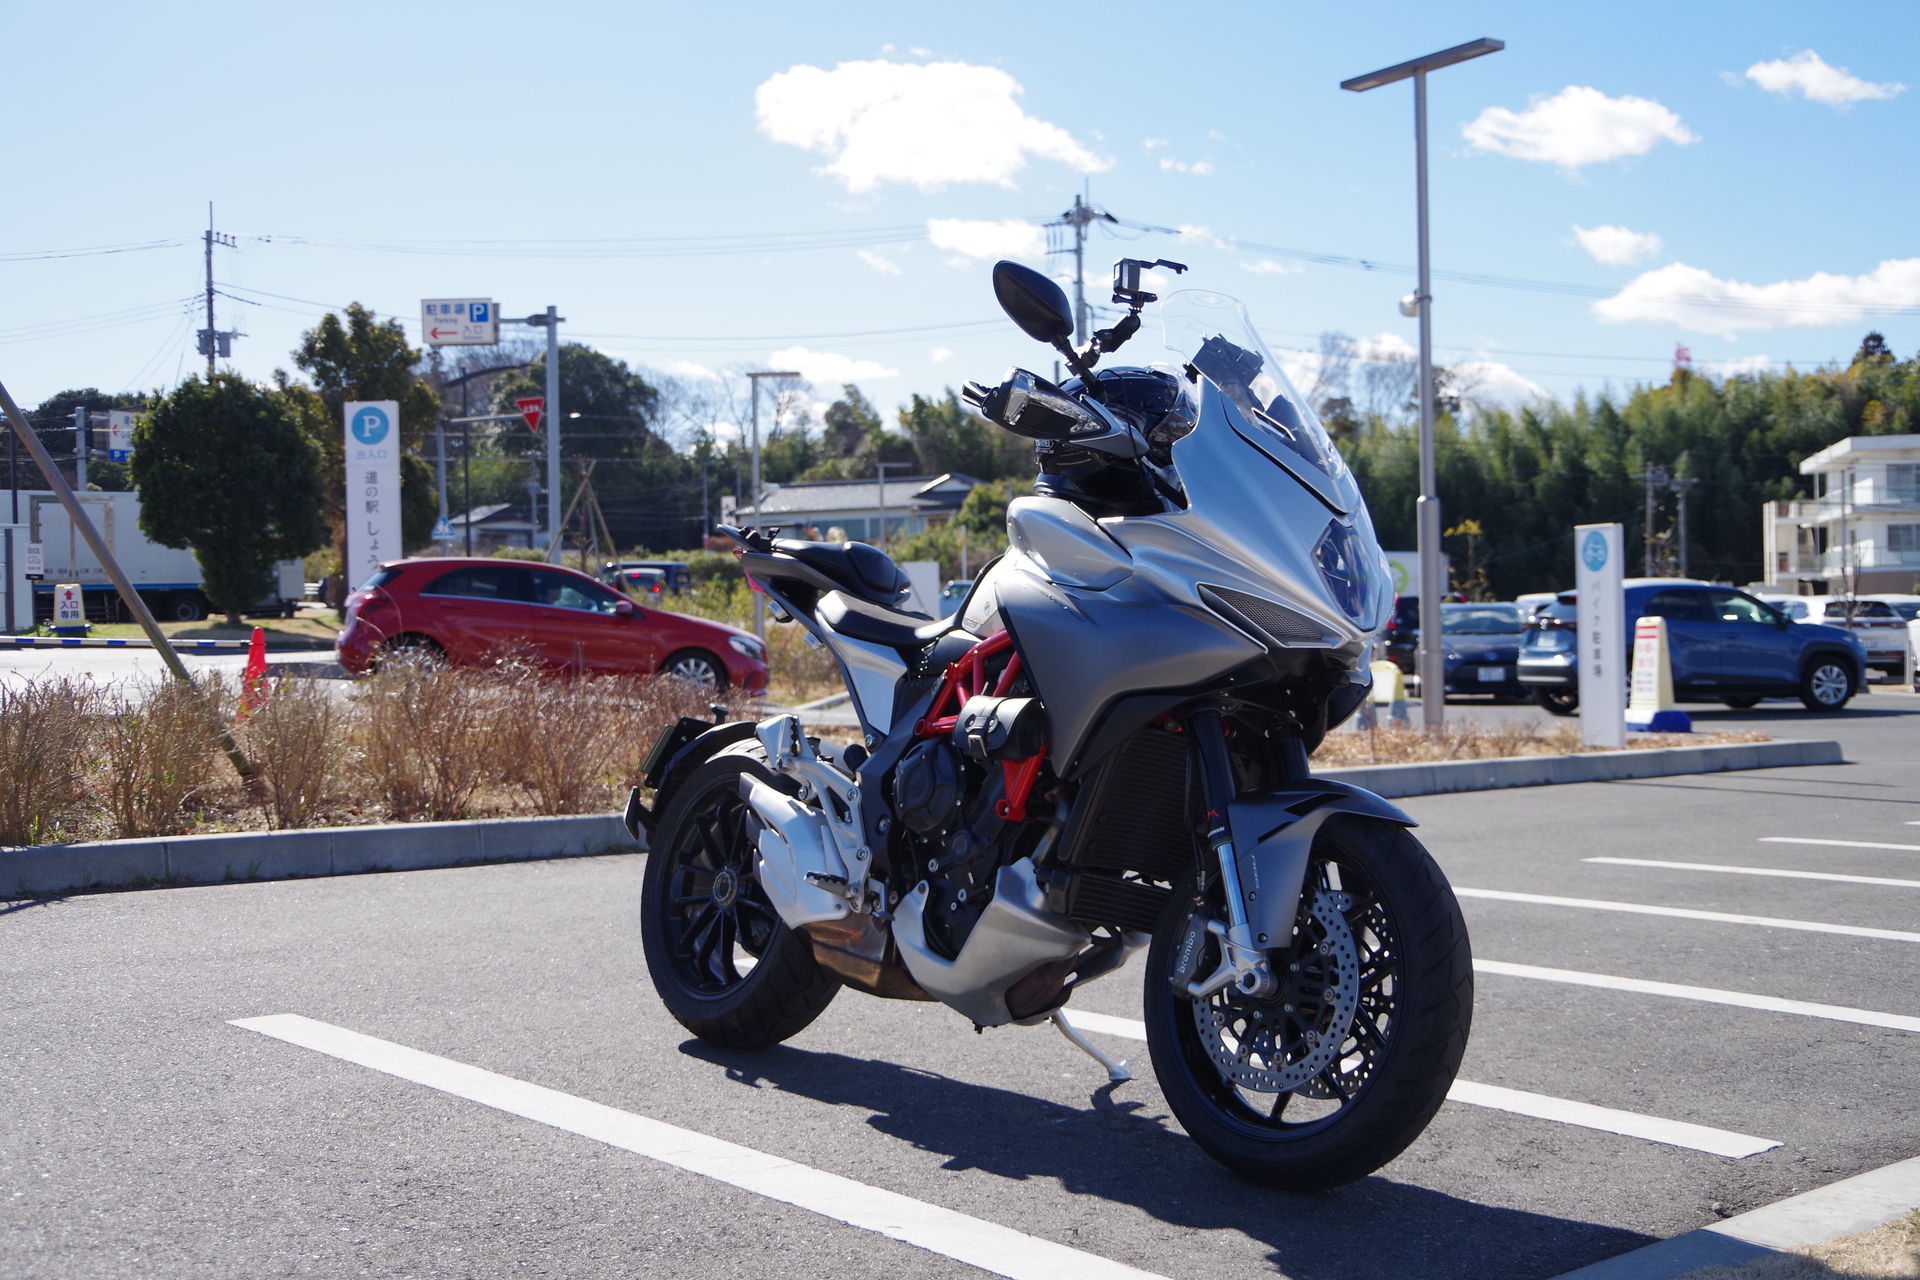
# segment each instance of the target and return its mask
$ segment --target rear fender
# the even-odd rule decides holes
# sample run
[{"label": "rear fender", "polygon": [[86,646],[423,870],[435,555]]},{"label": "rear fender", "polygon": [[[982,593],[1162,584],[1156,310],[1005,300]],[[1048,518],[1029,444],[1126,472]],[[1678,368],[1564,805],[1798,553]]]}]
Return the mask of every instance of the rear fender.
[{"label": "rear fender", "polygon": [[[696,767],[734,744],[753,738],[755,726],[749,721],[717,724],[692,718],[683,718],[661,732],[647,758],[642,785],[631,789],[623,817],[627,828],[637,842],[643,840],[642,830],[650,834],[659,813],[665,809],[680,782]],[[648,806],[640,797],[644,786],[655,790],[653,806]]]},{"label": "rear fender", "polygon": [[1410,827],[1418,824],[1400,808],[1362,788],[1330,779],[1306,778],[1271,791],[1244,794],[1228,804],[1229,832],[1238,861],[1247,915],[1254,943],[1262,947],[1286,946],[1297,917],[1312,843],[1327,819],[1345,813]]}]

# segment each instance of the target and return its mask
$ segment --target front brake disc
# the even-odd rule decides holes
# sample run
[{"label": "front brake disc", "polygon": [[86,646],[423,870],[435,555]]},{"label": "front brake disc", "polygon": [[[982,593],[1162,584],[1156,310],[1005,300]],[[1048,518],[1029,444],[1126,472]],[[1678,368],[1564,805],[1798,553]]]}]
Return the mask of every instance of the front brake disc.
[{"label": "front brake disc", "polygon": [[1323,887],[1317,890],[1292,951],[1279,993],[1270,999],[1250,1000],[1230,988],[1194,1005],[1194,1017],[1204,1047],[1224,1079],[1259,1092],[1311,1091],[1312,1082],[1336,1062],[1359,1004],[1360,959],[1352,930],[1343,913],[1352,907],[1351,894]]}]

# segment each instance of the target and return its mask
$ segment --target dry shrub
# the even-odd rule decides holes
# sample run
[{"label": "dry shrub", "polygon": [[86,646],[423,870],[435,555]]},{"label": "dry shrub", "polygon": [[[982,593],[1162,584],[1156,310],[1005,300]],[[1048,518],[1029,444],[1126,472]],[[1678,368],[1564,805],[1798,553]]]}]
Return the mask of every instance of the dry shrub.
[{"label": "dry shrub", "polygon": [[25,845],[59,838],[86,800],[88,755],[87,726],[99,694],[91,684],[64,678],[20,686],[0,685],[0,845]]},{"label": "dry shrub", "polygon": [[502,771],[500,762],[521,748],[501,714],[505,677],[488,670],[457,669],[437,670],[416,664],[389,664],[365,683],[357,704],[354,762],[366,790],[379,796],[394,819],[444,820],[468,817],[479,789]]},{"label": "dry shrub", "polygon": [[330,804],[341,769],[343,752],[352,749],[339,739],[343,713],[325,684],[312,678],[275,679],[263,704],[244,723],[240,743],[265,788],[260,802],[271,829],[287,829],[308,826]]},{"label": "dry shrub", "polygon": [[103,797],[115,839],[184,833],[194,825],[186,807],[215,784],[224,765],[219,742],[224,687],[215,679],[190,684],[163,676],[146,685],[101,716],[99,730]]},{"label": "dry shrub", "polygon": [[[1492,724],[1471,719],[1445,721],[1438,736],[1430,736],[1418,725],[1389,724],[1371,728],[1343,728],[1327,735],[1314,756],[1316,767],[1330,768],[1580,753],[1605,749],[1584,745],[1578,724],[1556,723],[1546,725],[1515,719]],[[1662,734],[1630,734],[1625,749],[1643,749],[1769,741],[1768,735],[1751,730],[1719,733]]]},{"label": "dry shrub", "polygon": [[769,623],[767,634],[770,691],[775,700],[785,705],[795,705],[843,692],[845,686],[835,662],[825,650],[808,643],[809,634],[801,624],[796,623]]}]

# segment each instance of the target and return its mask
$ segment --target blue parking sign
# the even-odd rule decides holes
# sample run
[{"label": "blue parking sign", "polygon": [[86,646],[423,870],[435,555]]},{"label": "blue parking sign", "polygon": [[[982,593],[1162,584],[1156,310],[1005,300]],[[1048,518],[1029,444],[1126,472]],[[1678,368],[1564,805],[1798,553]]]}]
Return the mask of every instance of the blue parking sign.
[{"label": "blue parking sign", "polygon": [[486,302],[473,302],[470,307],[470,322],[483,324],[489,321],[490,303]]}]

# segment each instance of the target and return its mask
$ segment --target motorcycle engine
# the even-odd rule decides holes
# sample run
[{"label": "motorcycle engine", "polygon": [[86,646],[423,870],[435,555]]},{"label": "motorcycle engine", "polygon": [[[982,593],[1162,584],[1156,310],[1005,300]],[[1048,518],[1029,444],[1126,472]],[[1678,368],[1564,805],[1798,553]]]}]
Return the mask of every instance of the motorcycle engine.
[{"label": "motorcycle engine", "polygon": [[1006,789],[1000,760],[1023,758],[1038,749],[1043,719],[1037,700],[981,697],[968,700],[952,736],[924,740],[905,753],[893,776],[891,795],[907,854],[898,886],[902,891],[922,879],[930,886],[926,933],[929,943],[949,959],[955,958],[991,897],[998,868],[1018,857],[1018,835],[1034,824],[1011,824],[998,813]]}]

